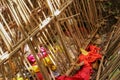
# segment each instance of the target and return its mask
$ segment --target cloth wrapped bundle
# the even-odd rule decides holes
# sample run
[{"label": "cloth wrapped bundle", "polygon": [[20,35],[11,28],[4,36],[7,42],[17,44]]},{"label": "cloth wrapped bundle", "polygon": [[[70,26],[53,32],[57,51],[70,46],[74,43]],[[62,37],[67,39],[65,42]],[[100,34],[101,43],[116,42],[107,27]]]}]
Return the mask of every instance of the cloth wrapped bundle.
[{"label": "cloth wrapped bundle", "polygon": [[[84,66],[74,75],[70,77],[71,76],[60,76],[56,79],[59,80],[89,80],[90,78],[90,76],[93,72],[92,67],[92,63],[96,61],[97,60],[101,59],[102,56],[101,56],[99,52],[100,52],[100,48],[97,47],[93,45],[89,45],[91,46],[88,46],[87,50],[88,54],[87,53],[83,54],[85,53],[80,54],[79,58],[79,62],[84,61]],[[83,52],[85,52],[84,50]]]}]

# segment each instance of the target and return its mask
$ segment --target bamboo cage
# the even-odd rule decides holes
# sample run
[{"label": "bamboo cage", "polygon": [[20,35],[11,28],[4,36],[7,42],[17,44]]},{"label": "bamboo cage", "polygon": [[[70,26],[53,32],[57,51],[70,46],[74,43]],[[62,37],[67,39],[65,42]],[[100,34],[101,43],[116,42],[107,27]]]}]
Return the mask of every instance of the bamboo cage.
[{"label": "bamboo cage", "polygon": [[[30,62],[28,61],[27,56],[31,54],[34,56],[36,63],[37,66],[44,79],[45,80],[55,80],[55,75],[53,74],[54,70],[52,70],[52,67],[54,67],[56,71],[57,71],[59,75],[64,75],[62,74],[70,75],[74,67],[71,63],[76,63],[78,59],[78,55],[80,54],[80,48],[81,48],[85,49],[92,39],[99,28],[101,26],[97,24],[101,15],[100,13],[100,9],[98,9],[95,0],[88,0],[90,1],[84,0],[0,0],[0,21],[1,19],[0,26],[0,74],[1,80],[18,80],[18,76],[23,78],[23,80],[39,80],[39,79],[34,71]],[[44,52],[45,50],[47,54],[47,58],[43,58],[44,56]],[[42,48],[46,49],[43,51],[40,49]]]}]

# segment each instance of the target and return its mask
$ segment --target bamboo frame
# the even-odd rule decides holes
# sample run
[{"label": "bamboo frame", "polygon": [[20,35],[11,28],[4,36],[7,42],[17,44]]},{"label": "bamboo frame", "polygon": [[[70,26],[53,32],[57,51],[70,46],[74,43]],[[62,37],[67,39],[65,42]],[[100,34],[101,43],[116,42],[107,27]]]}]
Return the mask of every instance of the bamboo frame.
[{"label": "bamboo frame", "polygon": [[[9,1],[5,0],[6,1],[1,0],[8,9],[10,11],[5,13],[11,14],[7,16],[10,16],[9,20],[14,24],[7,23],[7,22],[2,13],[0,14],[3,20],[4,24],[8,27],[10,26],[11,27],[4,31],[8,31],[9,31],[12,36],[12,37],[8,35],[8,37],[7,37],[3,35],[3,30],[1,35],[3,36],[2,38],[6,44],[8,49],[9,49],[9,57],[4,59],[5,60],[0,61],[0,65],[1,65],[7,62],[9,64],[11,63],[10,59],[14,57],[15,63],[18,67],[18,72],[20,73],[24,80],[29,77],[22,74],[24,72],[22,68],[24,66],[32,76],[34,80],[35,80],[34,74],[29,70],[28,69],[28,67],[31,67],[30,63],[26,60],[25,55],[21,47],[23,47],[26,43],[29,45],[30,49],[36,60],[36,61],[41,73],[42,73],[45,80],[51,80],[50,76],[52,75],[52,78],[55,80],[55,78],[53,74],[52,73],[51,69],[47,70],[43,63],[43,60],[39,59],[35,50],[35,47],[38,51],[39,47],[39,44],[43,43],[45,47],[47,47],[50,53],[48,56],[52,60],[59,70],[60,74],[64,74],[68,71],[67,75],[69,75],[73,69],[74,66],[71,66],[72,63],[76,64],[76,60],[73,60],[79,55],[81,47],[86,48],[86,47],[93,37],[97,31],[99,27],[95,27],[96,25],[97,24],[92,21],[93,20],[97,19],[97,13],[94,18],[93,14],[91,13],[96,12],[95,1],[90,1],[86,6],[86,2],[82,0],[83,5],[79,6],[79,0],[73,1],[75,0],[62,0],[64,1],[56,0],[45,0],[45,3],[48,3],[46,4],[42,4],[43,1],[39,0],[36,1],[38,7],[36,7],[34,3],[29,0],[28,0],[28,4],[27,1],[23,0],[19,1],[20,0],[12,1],[14,0]],[[62,27],[64,27],[67,32],[71,32],[68,35],[68,39],[69,37],[71,38],[67,40],[65,37],[66,36],[64,31],[63,31]],[[13,41],[15,43],[14,47],[10,47],[13,45],[6,40],[9,36]],[[79,23],[85,31],[85,32],[80,32],[78,25]],[[6,75],[3,68],[3,72],[4,80],[7,80]],[[84,20],[85,20],[89,23],[88,24],[85,28],[84,26]],[[70,49],[72,53],[73,56],[74,54],[74,58],[71,59],[72,56],[68,53]],[[57,49],[56,45],[60,46],[61,51]],[[91,14],[88,15],[86,9],[90,11]],[[13,34],[12,29],[16,31],[16,35]],[[54,40],[52,40],[52,36],[55,38],[59,38]],[[74,43],[70,44],[69,41],[74,41]],[[11,73],[10,78],[11,80],[13,76]],[[84,41],[88,41],[86,43],[82,44]],[[95,3],[92,7],[91,3]],[[62,25],[62,23],[66,23],[66,25]],[[16,42],[20,39],[18,37],[22,39],[18,42]],[[75,9],[75,12],[72,11],[72,9]],[[14,36],[18,39],[14,39],[13,37]],[[75,49],[76,53],[74,52],[73,48]],[[11,64],[8,66],[12,68]],[[46,24],[43,23],[47,20]],[[74,34],[73,31],[77,31]],[[90,38],[88,35],[90,32]],[[16,25],[12,27],[11,28],[12,25]],[[16,29],[17,30],[19,31],[17,33]],[[27,75],[27,72],[24,73]],[[14,77],[17,79],[17,76]],[[48,14],[45,12],[49,12]],[[2,55],[3,53],[1,49]],[[95,7],[94,8],[94,9],[91,8]],[[4,66],[1,67],[4,68]],[[84,33],[85,33],[85,37],[84,34]],[[32,38],[33,40],[30,39]],[[72,45],[73,47],[70,46]]]}]

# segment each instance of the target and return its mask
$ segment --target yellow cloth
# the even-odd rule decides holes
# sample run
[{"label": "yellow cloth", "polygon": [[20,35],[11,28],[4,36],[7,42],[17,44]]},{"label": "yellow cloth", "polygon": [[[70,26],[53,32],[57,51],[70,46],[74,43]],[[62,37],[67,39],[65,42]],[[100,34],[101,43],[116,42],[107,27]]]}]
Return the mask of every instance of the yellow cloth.
[{"label": "yellow cloth", "polygon": [[17,80],[24,80],[22,77],[18,77]]},{"label": "yellow cloth", "polygon": [[35,65],[29,68],[29,70],[31,70],[35,72],[39,72],[40,71],[37,65]]},{"label": "yellow cloth", "polygon": [[81,53],[84,55],[88,55],[88,52],[82,48],[80,48]]},{"label": "yellow cloth", "polygon": [[63,51],[60,47],[59,45],[56,45],[54,46],[55,50],[49,46],[48,48],[51,50],[53,50],[54,53],[57,53],[57,51],[62,52]]},{"label": "yellow cloth", "polygon": [[52,65],[51,68],[52,71],[54,71],[58,68],[54,65]]},{"label": "yellow cloth", "polygon": [[60,51],[61,52],[62,52],[62,48],[61,50],[60,46],[56,45],[56,50]]},{"label": "yellow cloth", "polygon": [[37,65],[33,65],[35,66],[32,66],[32,70],[35,72],[39,72],[40,71]]},{"label": "yellow cloth", "polygon": [[[17,80],[25,80],[21,77],[17,77]],[[16,80],[14,77],[13,80]],[[27,80],[29,79],[24,79]]]},{"label": "yellow cloth", "polygon": [[51,64],[53,64],[49,57],[45,57],[43,60],[43,61],[46,67],[47,66]]}]

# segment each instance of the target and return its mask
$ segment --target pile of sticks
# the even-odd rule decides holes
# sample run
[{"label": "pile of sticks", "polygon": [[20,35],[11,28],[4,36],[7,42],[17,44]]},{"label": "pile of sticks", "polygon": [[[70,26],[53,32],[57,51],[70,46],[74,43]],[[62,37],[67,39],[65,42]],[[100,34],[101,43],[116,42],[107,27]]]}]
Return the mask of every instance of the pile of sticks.
[{"label": "pile of sticks", "polygon": [[38,58],[38,53],[41,46],[45,47],[48,51],[48,56],[52,62],[57,68],[59,73],[61,74],[65,74],[66,72],[70,72],[67,74],[70,74],[73,66],[70,64],[74,63],[75,65],[78,56],[80,53],[80,48],[84,48],[85,49],[97,31],[99,27],[97,23],[98,17],[97,11],[96,4],[94,0],[61,0],[9,0],[1,0],[0,3],[0,15],[1,19],[0,26],[0,56],[3,57],[0,61],[0,70],[2,75],[3,80],[11,80],[14,78],[17,80],[18,74],[25,80],[26,79],[30,80],[31,76],[33,80],[36,80],[37,76],[33,71],[32,71],[28,69],[32,66],[29,62],[26,57],[27,53],[27,49],[26,51],[25,46],[26,44],[29,48],[29,53],[33,54],[36,60],[36,63],[45,80],[48,80],[55,79],[55,77],[49,67],[46,67],[44,63],[45,59],[42,59]]},{"label": "pile of sticks", "polygon": [[[98,72],[96,79],[97,80],[103,80],[108,79],[108,80],[112,79],[115,80],[119,80],[120,76],[119,77],[120,73],[119,70],[120,60],[119,62],[120,56],[119,52],[120,50],[120,35],[119,37],[120,33],[119,34],[120,26],[120,18],[117,23],[114,25],[112,27],[111,33],[107,43],[104,50],[103,51],[104,56],[103,57],[100,64]],[[114,73],[117,71],[118,69],[118,73]]]}]

